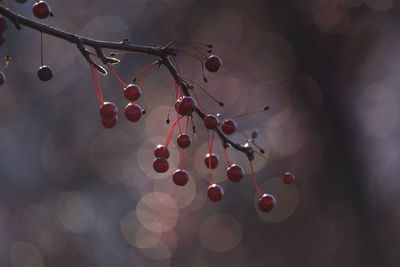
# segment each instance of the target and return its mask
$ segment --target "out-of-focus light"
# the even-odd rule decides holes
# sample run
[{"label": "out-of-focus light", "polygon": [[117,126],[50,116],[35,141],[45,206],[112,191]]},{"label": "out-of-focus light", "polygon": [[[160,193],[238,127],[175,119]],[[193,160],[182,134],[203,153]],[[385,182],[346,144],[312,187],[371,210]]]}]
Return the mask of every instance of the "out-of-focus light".
[{"label": "out-of-focus light", "polygon": [[14,242],[11,246],[9,250],[9,256],[12,266],[13,267],[44,267],[44,261],[42,256],[39,250],[31,244],[26,242]]},{"label": "out-of-focus light", "polygon": [[206,219],[202,224],[199,235],[202,245],[206,248],[212,251],[221,253],[228,251],[235,247],[240,241],[242,237],[242,228],[239,222],[233,217],[229,215],[223,214],[216,214]]},{"label": "out-of-focus light", "polygon": [[154,180],[153,191],[157,192],[161,192],[169,195],[177,204],[180,209],[184,208],[191,204],[195,197],[196,193],[196,182],[194,177],[189,173],[189,180],[187,184],[183,186],[178,186],[173,182],[171,178]]},{"label": "out-of-focus light", "polygon": [[168,195],[164,193],[158,192],[152,192],[142,197],[138,203],[136,208],[136,212],[138,219],[143,225],[143,226],[152,231],[159,232],[164,232],[169,230],[173,228],[177,222],[179,215],[179,210],[177,205],[175,201]]},{"label": "out-of-focus light", "polygon": [[96,222],[96,213],[95,208],[90,198],[83,194],[75,191],[72,191],[61,194],[58,200],[58,204],[57,213],[59,218],[66,230],[71,232],[78,233],[83,233],[91,230]]}]

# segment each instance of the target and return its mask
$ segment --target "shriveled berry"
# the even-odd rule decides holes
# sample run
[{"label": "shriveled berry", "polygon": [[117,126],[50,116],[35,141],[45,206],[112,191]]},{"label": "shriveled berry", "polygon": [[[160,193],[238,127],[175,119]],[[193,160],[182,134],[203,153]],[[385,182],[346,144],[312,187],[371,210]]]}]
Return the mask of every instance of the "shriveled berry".
[{"label": "shriveled berry", "polygon": [[48,81],[52,79],[53,75],[52,69],[48,66],[44,65],[40,67],[37,73],[38,77],[41,81]]},{"label": "shriveled berry", "polygon": [[190,146],[191,142],[191,137],[189,135],[185,134],[180,134],[182,135],[179,135],[177,139],[177,143],[180,148],[186,148]]},{"label": "shriveled berry", "polygon": [[110,102],[105,102],[101,105],[100,110],[100,116],[104,119],[108,120],[111,119],[117,115],[118,111],[118,109],[114,103]]},{"label": "shriveled berry", "polygon": [[275,197],[269,194],[263,194],[261,198],[259,198],[258,203],[258,205],[261,211],[265,212],[269,212],[270,211],[274,208],[276,202]]},{"label": "shriveled berry", "polygon": [[1,85],[5,82],[6,78],[4,73],[0,71],[0,85]]},{"label": "shriveled berry", "polygon": [[207,194],[209,199],[216,202],[221,200],[224,194],[222,187],[216,184],[213,184],[209,186],[207,190]]},{"label": "shriveled berry", "polygon": [[125,108],[124,110],[126,118],[132,122],[136,122],[141,118],[142,114],[142,109],[136,104],[129,103]]},{"label": "shriveled berry", "polygon": [[169,165],[167,159],[163,158],[155,158],[153,162],[153,168],[156,172],[160,173],[164,173],[168,171],[169,167]]},{"label": "shriveled berry", "polygon": [[215,55],[210,55],[207,60],[205,64],[206,69],[211,72],[217,72],[221,66],[222,64],[222,59]]},{"label": "shriveled berry", "polygon": [[129,84],[124,88],[123,93],[125,97],[128,101],[136,101],[141,95],[141,90],[139,86],[135,84]]},{"label": "shriveled berry", "polygon": [[155,157],[159,158],[163,158],[168,159],[170,154],[168,148],[164,148],[166,147],[160,144],[155,148],[154,153]]},{"label": "shriveled berry", "polygon": [[191,97],[185,96],[179,101],[178,108],[178,113],[183,116],[188,115],[188,116],[192,114],[195,110],[196,106],[196,104],[193,98]]},{"label": "shriveled berry", "polygon": [[242,179],[244,172],[241,166],[237,165],[238,164],[234,164],[227,168],[227,175],[230,181],[231,180],[233,182],[238,182]]},{"label": "shriveled berry", "polygon": [[101,118],[101,121],[104,127],[107,128],[112,128],[117,124],[118,120],[118,116],[114,116],[113,118],[109,119],[107,119]]},{"label": "shriveled berry", "polygon": [[222,131],[226,134],[229,135],[233,134],[236,130],[237,129],[237,125],[235,121],[231,119],[227,119],[223,121],[221,127]]},{"label": "shriveled berry", "polygon": [[219,123],[219,121],[217,117],[214,115],[211,114],[207,115],[204,119],[204,124],[206,128],[211,130],[216,129]]},{"label": "shriveled berry", "polygon": [[184,170],[176,170],[173,175],[173,181],[176,185],[181,186],[182,186],[186,185],[189,179],[189,177],[188,173]]},{"label": "shriveled berry", "polygon": [[285,184],[290,184],[294,182],[295,178],[294,174],[293,174],[289,172],[285,172],[283,175],[283,180]]},{"label": "shriveled berry", "polygon": [[215,169],[218,165],[219,161],[218,155],[217,155],[213,153],[211,155],[207,153],[204,160],[205,164],[208,169],[210,165],[209,164],[211,160],[211,169]]},{"label": "shriveled berry", "polygon": [[0,32],[4,32],[7,28],[7,22],[4,16],[0,15]]},{"label": "shriveled berry", "polygon": [[33,13],[36,17],[40,19],[44,19],[48,17],[49,16],[51,11],[50,6],[47,2],[43,1],[38,1],[40,2],[35,3],[33,7]]}]

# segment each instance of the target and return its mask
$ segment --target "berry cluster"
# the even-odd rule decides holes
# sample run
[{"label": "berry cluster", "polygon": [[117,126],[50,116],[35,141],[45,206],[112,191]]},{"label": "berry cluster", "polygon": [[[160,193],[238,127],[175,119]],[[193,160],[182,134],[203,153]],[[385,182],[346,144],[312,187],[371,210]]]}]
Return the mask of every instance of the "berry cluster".
[{"label": "berry cluster", "polygon": [[[107,71],[91,59],[95,57],[108,67],[115,77],[123,87],[123,94],[128,103],[124,109],[125,117],[131,122],[138,122],[145,113],[151,91],[159,69],[162,64],[167,66],[175,80],[175,107],[176,119],[172,124],[164,144],[157,145],[154,151],[153,169],[160,174],[168,171],[170,166],[168,162],[169,154],[168,146],[176,128],[180,129],[176,139],[177,145],[181,150],[182,154],[180,167],[172,174],[172,181],[179,186],[185,186],[189,180],[189,173],[183,169],[185,149],[189,148],[192,144],[192,139],[188,132],[188,125],[195,112],[202,118],[207,135],[208,143],[208,152],[204,158],[205,167],[209,170],[209,178],[210,184],[207,190],[207,195],[210,200],[216,202],[222,200],[225,190],[219,185],[214,183],[212,177],[212,171],[218,167],[220,159],[218,155],[213,152],[214,138],[216,134],[222,145],[227,164],[226,175],[229,180],[234,183],[240,182],[245,174],[243,168],[237,164],[231,164],[226,150],[230,144],[247,155],[253,181],[259,198],[258,203],[259,209],[264,212],[270,212],[276,204],[275,197],[269,194],[262,194],[258,187],[252,162],[256,153],[266,161],[275,171],[281,175],[284,183],[289,184],[294,183],[295,177],[291,172],[283,172],[274,166],[264,154],[264,151],[254,142],[255,136],[249,137],[241,130],[234,119],[269,109],[266,107],[233,117],[225,118],[220,114],[208,114],[203,108],[196,94],[196,88],[200,89],[221,106],[225,105],[213,97],[201,86],[193,81],[182,78],[176,58],[179,54],[190,56],[200,62],[204,82],[208,81],[204,73],[204,69],[211,73],[217,72],[222,66],[221,58],[212,54],[212,45],[199,42],[184,42],[176,41],[164,48],[167,54],[156,54],[160,58],[133,76],[133,83],[125,84],[110,65],[120,62],[117,58],[106,57],[99,46],[92,46],[97,53],[92,53],[85,49],[82,41],[77,43],[81,53],[88,61],[94,82],[94,86],[100,105],[99,111],[102,125],[106,128],[112,128],[118,123],[118,108],[113,102],[104,102],[99,73],[106,75]],[[43,36],[40,32],[41,65],[37,73],[39,80],[48,81],[52,79],[53,73],[50,67],[43,63]],[[35,17],[42,19],[52,16],[51,9],[47,2],[36,0],[32,10]],[[157,66],[152,82],[146,93],[144,108],[140,107],[136,102],[141,98],[144,80],[149,72]],[[227,136],[234,134],[238,132],[246,137],[247,141],[245,145],[234,144]],[[4,17],[0,16],[0,46],[5,40],[3,33],[8,27]],[[0,85],[4,82],[5,78],[4,74],[0,71]],[[138,74],[142,75],[140,83],[136,84]],[[129,52],[111,53],[112,56]],[[170,124],[169,115],[169,108],[166,122]],[[25,3],[27,0],[15,0],[19,3]],[[193,134],[195,134],[195,128],[193,124]],[[253,149],[254,145],[258,150]]]},{"label": "berry cluster", "polygon": [[[219,201],[223,198],[224,192],[223,188],[219,185],[214,183],[212,179],[212,170],[216,168],[219,164],[219,156],[212,152],[214,137],[217,130],[221,130],[223,134],[231,135],[237,131],[238,127],[236,122],[233,118],[224,119],[220,122],[219,115],[209,114],[205,113],[195,93],[194,88],[186,79],[181,82],[187,82],[188,86],[192,91],[195,98],[183,94],[177,85],[175,108],[177,119],[172,125],[164,145],[158,144],[154,150],[155,158],[153,162],[153,168],[156,172],[161,173],[167,172],[169,168],[168,159],[169,156],[168,145],[173,134],[175,128],[178,124],[179,132],[176,140],[177,144],[182,150],[182,154],[180,167],[172,174],[172,181],[179,186],[187,185],[189,178],[188,172],[183,169],[184,153],[184,149],[188,148],[191,144],[191,138],[187,131],[187,126],[189,119],[198,108],[204,114],[204,127],[207,132],[208,140],[208,148],[209,152],[204,156],[204,164],[209,169],[210,177],[210,185],[207,190],[207,196],[212,201]],[[220,69],[222,62],[218,56],[212,55],[205,58],[198,43],[182,42],[177,42],[174,44],[180,44],[194,49],[195,51],[190,52],[180,49],[179,51],[194,58],[204,60],[204,67],[210,72],[216,72]],[[258,205],[260,210],[264,212],[268,212],[272,210],[276,202],[274,196],[267,194],[261,194],[256,181],[252,164],[252,159],[249,158],[249,163],[252,171],[252,175],[259,197]],[[226,151],[226,146],[220,138],[228,165],[226,170],[226,174],[229,180],[235,183],[239,182],[244,176],[244,171],[242,167],[237,164],[231,164]],[[291,184],[294,180],[294,175],[288,172],[284,173],[278,171],[282,176],[285,184]],[[186,118],[186,123],[184,129],[181,129],[180,121]],[[212,97],[205,89],[199,86],[208,95],[222,106],[221,102]],[[246,114],[247,115],[268,109],[268,106],[263,108]],[[263,155],[264,151],[260,149],[263,152],[259,154],[269,163],[268,159]],[[174,60],[175,64],[179,70],[176,60]],[[203,72],[204,81],[208,81],[205,77]]]}]

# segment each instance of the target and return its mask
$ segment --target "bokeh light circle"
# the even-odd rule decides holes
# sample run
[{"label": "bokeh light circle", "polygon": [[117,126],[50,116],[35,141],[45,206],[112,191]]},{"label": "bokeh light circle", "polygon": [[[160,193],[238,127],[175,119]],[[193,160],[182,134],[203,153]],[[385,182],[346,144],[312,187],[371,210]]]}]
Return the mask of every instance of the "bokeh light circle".
[{"label": "bokeh light circle", "polygon": [[169,230],[173,228],[177,222],[179,215],[179,209],[175,201],[168,195],[164,193],[158,192],[151,192],[142,197],[138,203],[136,209],[136,213],[139,221],[148,229],[155,232],[164,232]]},{"label": "bokeh light circle", "polygon": [[200,240],[202,245],[206,248],[212,251],[220,253],[228,251],[238,245],[242,237],[242,228],[239,222],[233,216],[225,214],[216,214],[208,218],[202,223],[199,234]]}]

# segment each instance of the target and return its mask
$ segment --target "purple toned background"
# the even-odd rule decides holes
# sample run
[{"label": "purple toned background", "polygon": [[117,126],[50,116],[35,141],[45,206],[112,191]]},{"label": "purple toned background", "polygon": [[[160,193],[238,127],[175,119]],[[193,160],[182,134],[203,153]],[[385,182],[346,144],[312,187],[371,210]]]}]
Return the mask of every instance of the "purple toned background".
[{"label": "purple toned background", "polygon": [[[210,82],[205,87],[226,105],[223,109],[197,90],[202,105],[210,113],[222,113],[227,117],[269,105],[271,110],[236,120],[246,134],[258,129],[257,141],[275,164],[296,174],[296,184],[287,186],[265,162],[258,158],[254,162],[257,179],[263,191],[274,194],[279,202],[273,212],[261,215],[256,208],[256,196],[244,154],[228,149],[230,159],[244,167],[246,175],[238,185],[226,181],[224,156],[220,144],[215,142],[215,150],[222,161],[212,176],[225,190],[224,200],[214,204],[206,199],[208,172],[202,159],[207,150],[207,135],[197,117],[198,138],[185,154],[185,168],[190,174],[190,181],[183,189],[172,184],[171,175],[181,158],[173,137],[171,144],[170,172],[160,175],[152,171],[153,147],[164,142],[169,130],[165,117],[173,90],[173,83],[167,71],[162,67],[155,85],[148,113],[137,123],[131,124],[120,111],[119,122],[111,131],[102,127],[89,66],[73,44],[44,35],[44,60],[54,70],[54,78],[48,83],[39,82],[36,72],[40,64],[39,33],[24,27],[18,32],[10,22],[6,34],[9,53],[13,60],[5,72],[8,81],[0,87],[0,265],[17,267],[78,266],[114,267],[137,266],[246,267],[283,266],[309,267],[358,266],[398,266],[400,241],[399,180],[399,124],[400,4],[393,0],[295,0],[291,1],[153,0],[120,0],[110,1],[50,1],[55,17],[44,20],[51,25],[92,38],[117,41],[127,38],[133,43],[160,46],[174,40],[197,40],[214,43],[215,53],[223,59],[223,67],[215,74],[206,73]],[[124,81],[130,82],[134,73],[154,61],[150,56],[124,54],[115,69]],[[116,103],[121,112],[126,104],[120,84],[111,75],[101,78],[104,98]],[[179,54],[178,61],[183,77],[202,82],[201,69],[197,61]],[[33,0],[24,5],[16,4],[20,13],[30,17]],[[142,93],[147,94],[151,79],[146,79]],[[240,143],[246,140],[237,133],[232,138]]]}]

